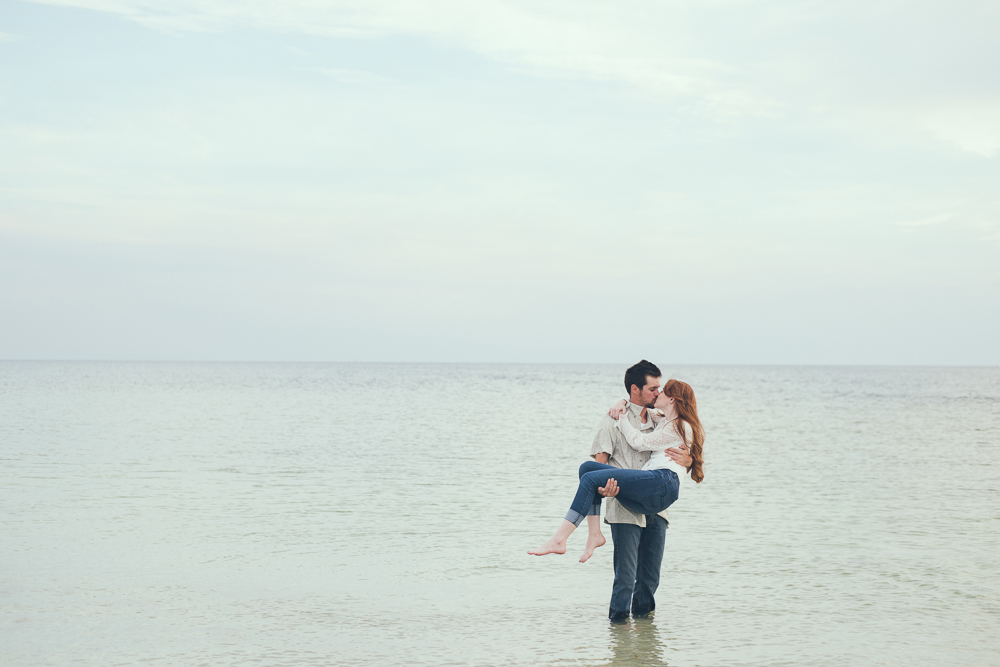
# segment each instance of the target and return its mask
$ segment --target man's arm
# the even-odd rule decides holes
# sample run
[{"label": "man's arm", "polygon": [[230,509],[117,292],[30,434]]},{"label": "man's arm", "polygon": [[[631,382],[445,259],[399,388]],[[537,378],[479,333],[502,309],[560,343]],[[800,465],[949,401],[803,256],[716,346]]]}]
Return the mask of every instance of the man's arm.
[{"label": "man's arm", "polygon": [[693,460],[690,454],[688,446],[686,444],[676,448],[669,448],[664,450],[666,455],[674,461],[685,468],[689,468],[692,464]]},{"label": "man's arm", "polygon": [[[611,455],[614,451],[613,432],[617,431],[614,420],[605,415],[602,419],[594,438],[590,452],[590,456],[594,457],[596,461],[607,464]],[[599,457],[603,455],[603,460]]]},{"label": "man's arm", "polygon": [[[591,455],[597,463],[609,464],[610,453],[613,453],[613,448],[612,431],[616,429],[614,420],[609,417],[604,417],[592,444]],[[608,481],[605,487],[598,487],[598,493],[604,497],[613,497],[618,494],[618,490],[616,480],[612,479]]]}]

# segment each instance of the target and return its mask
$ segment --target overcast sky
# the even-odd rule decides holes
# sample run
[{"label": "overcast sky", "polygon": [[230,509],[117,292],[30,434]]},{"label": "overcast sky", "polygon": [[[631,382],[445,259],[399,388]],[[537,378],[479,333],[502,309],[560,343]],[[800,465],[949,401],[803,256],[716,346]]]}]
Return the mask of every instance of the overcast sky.
[{"label": "overcast sky", "polygon": [[643,355],[659,363],[1000,364],[1000,2],[842,1],[548,1],[85,0],[43,3],[6,1],[0,13],[0,359],[630,362]]}]

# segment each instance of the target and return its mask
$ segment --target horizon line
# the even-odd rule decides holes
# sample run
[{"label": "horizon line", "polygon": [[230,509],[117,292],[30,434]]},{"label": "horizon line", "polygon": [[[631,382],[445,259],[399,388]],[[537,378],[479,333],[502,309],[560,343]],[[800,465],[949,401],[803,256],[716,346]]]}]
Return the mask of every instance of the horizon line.
[{"label": "horizon line", "polygon": [[[207,359],[79,359],[0,359],[0,363],[105,363],[186,364],[292,364],[315,365],[323,364],[334,365],[431,365],[552,366],[630,366],[629,362],[612,362],[574,361],[552,362],[522,361],[406,361],[330,360],[233,360]],[[783,362],[673,362],[671,366],[690,366],[797,367],[850,368],[1000,368],[1000,364],[869,363],[805,363]]]}]

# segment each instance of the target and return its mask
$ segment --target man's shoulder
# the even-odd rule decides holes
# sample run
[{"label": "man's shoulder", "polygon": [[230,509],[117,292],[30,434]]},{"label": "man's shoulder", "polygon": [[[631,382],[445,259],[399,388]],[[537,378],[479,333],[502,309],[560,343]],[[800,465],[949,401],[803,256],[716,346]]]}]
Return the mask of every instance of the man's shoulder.
[{"label": "man's shoulder", "polygon": [[610,416],[611,415],[605,414],[601,416],[598,426],[599,429],[603,429],[615,426],[616,422],[617,421]]},{"label": "man's shoulder", "polygon": [[600,453],[605,453],[611,455],[617,448],[619,441],[619,434],[618,430],[615,426],[615,421],[609,415],[604,415],[595,431],[591,452],[591,456]]},{"label": "man's shoulder", "polygon": [[617,427],[617,421],[605,413],[601,418],[595,430],[595,439],[601,439],[617,441],[620,440],[620,432]]}]

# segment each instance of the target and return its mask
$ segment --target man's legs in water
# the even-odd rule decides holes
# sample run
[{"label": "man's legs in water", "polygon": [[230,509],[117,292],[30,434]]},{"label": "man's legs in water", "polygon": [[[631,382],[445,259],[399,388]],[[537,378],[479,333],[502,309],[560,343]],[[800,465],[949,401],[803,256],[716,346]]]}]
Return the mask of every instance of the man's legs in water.
[{"label": "man's legs in water", "polygon": [[615,577],[609,611],[609,618],[613,621],[620,621],[628,618],[635,586],[641,534],[642,529],[634,524],[614,523],[611,528],[614,550],[613,560]]},{"label": "man's legs in water", "polygon": [[646,615],[655,609],[655,602],[654,595],[658,586],[665,542],[665,535],[669,522],[657,515],[646,515],[646,528],[642,529],[638,546],[638,560],[636,572],[636,581],[631,604],[631,611],[634,616]]}]

